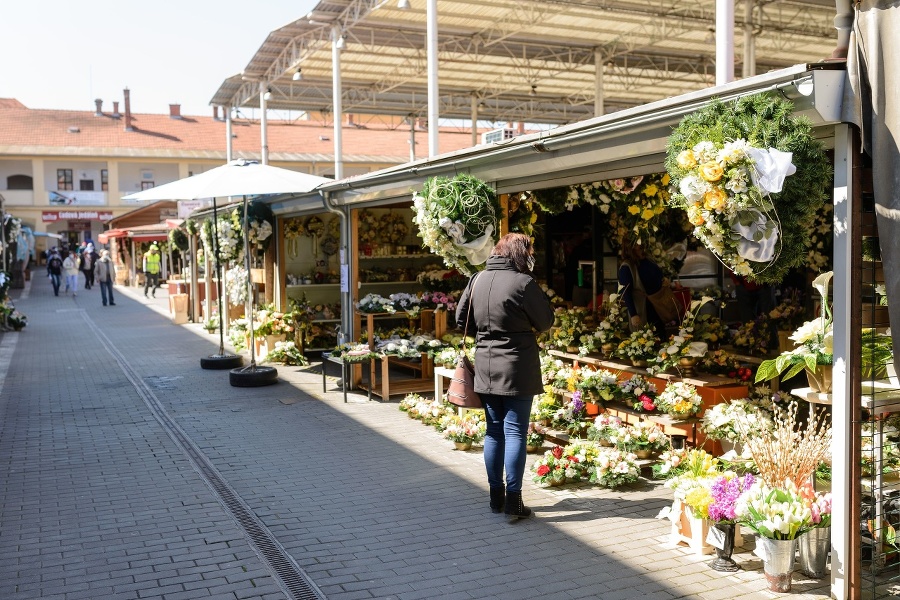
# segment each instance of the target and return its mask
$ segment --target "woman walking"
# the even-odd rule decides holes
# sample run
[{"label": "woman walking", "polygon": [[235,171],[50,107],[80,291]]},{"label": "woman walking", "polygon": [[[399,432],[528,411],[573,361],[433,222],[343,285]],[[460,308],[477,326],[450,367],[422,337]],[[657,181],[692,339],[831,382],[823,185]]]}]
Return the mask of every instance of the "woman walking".
[{"label": "woman walking", "polygon": [[74,250],[70,250],[68,255],[63,262],[63,270],[65,274],[66,286],[67,293],[71,289],[73,297],[77,297],[77,290],[79,267],[79,261]]},{"label": "woman walking", "polygon": [[526,436],[534,396],[542,392],[539,352],[535,332],[547,331],[554,323],[554,314],[548,298],[531,275],[534,264],[534,250],[529,236],[513,233],[505,236],[496,244],[484,270],[471,279],[458,304],[456,318],[459,327],[465,328],[470,302],[473,310],[465,334],[475,337],[475,390],[480,396],[485,408],[487,430],[484,446],[484,458],[490,490],[490,508],[495,513],[505,512],[511,522],[532,516],[532,511],[523,504],[522,485],[526,460]]}]

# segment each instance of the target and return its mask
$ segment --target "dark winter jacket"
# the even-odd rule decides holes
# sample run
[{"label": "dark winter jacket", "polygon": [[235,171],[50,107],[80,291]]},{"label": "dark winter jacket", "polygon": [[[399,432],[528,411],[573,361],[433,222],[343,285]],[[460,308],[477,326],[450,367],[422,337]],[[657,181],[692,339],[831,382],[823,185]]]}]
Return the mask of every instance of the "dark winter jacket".
[{"label": "dark winter jacket", "polygon": [[511,261],[504,257],[489,257],[485,270],[472,279],[463,293],[457,306],[456,319],[459,327],[464,328],[471,295],[473,310],[467,333],[476,337],[475,371],[475,392],[499,395],[533,395],[543,392],[540,369],[539,352],[535,332],[547,331],[554,323],[554,312],[546,295],[530,274],[519,272]]}]

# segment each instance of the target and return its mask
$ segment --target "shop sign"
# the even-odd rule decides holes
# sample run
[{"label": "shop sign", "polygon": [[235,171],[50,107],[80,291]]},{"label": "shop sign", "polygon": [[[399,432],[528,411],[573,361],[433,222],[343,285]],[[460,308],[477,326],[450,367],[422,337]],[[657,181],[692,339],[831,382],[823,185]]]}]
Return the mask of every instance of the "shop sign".
[{"label": "shop sign", "polygon": [[98,191],[66,191],[62,192],[54,191],[49,191],[48,196],[49,204],[55,206],[89,206],[106,205],[106,192]]},{"label": "shop sign", "polygon": [[106,222],[113,218],[113,213],[110,211],[87,211],[74,210],[70,211],[42,211],[42,222],[49,223],[64,220],[76,220],[99,221]]}]

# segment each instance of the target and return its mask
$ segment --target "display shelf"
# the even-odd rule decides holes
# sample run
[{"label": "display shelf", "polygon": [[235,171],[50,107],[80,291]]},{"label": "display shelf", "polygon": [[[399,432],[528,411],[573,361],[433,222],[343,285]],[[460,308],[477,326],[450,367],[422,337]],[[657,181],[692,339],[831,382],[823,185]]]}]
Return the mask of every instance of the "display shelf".
[{"label": "display shelf", "polygon": [[433,254],[427,253],[422,253],[420,254],[402,254],[380,255],[359,255],[359,260],[398,259],[417,259],[428,258],[434,260],[441,260]]},{"label": "display shelf", "polygon": [[360,288],[363,286],[394,286],[398,285],[409,286],[420,286],[421,284],[414,280],[409,280],[407,281],[387,281],[365,282],[360,281],[359,284]]},{"label": "display shelf", "polygon": [[313,283],[311,284],[290,284],[285,286],[285,290],[300,289],[308,289],[312,288],[321,289],[330,289],[339,288],[340,283],[323,283],[317,284]]},{"label": "display shelf", "polygon": [[[861,405],[875,415],[900,411],[900,388],[888,381],[876,381],[863,383],[863,393],[861,397]],[[808,387],[791,389],[791,394],[812,404],[817,405],[832,406],[832,394],[819,392]]]}]

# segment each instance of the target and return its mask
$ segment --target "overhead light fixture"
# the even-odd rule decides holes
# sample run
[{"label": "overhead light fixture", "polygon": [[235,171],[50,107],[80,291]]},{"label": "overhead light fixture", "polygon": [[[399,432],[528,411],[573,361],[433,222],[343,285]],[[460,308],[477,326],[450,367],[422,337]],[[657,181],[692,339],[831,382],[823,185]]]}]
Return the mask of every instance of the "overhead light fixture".
[{"label": "overhead light fixture", "polygon": [[267,101],[271,100],[272,96],[272,93],[271,88],[267,88],[267,89],[264,95],[264,99]]},{"label": "overhead light fixture", "polygon": [[302,80],[302,71],[299,67],[295,73],[294,73],[292,77],[293,81],[298,81]]},{"label": "overhead light fixture", "polygon": [[338,50],[340,50],[344,49],[345,45],[345,40],[346,36],[345,35],[341,35],[337,40],[335,46]]},{"label": "overhead light fixture", "polygon": [[397,8],[401,10],[407,10],[411,8],[411,6],[409,0],[399,0],[397,4]]},{"label": "overhead light fixture", "polygon": [[536,88],[537,90],[537,85],[533,84],[531,85],[531,89],[528,96],[535,97],[537,96]]}]

